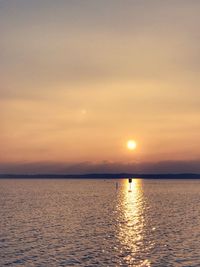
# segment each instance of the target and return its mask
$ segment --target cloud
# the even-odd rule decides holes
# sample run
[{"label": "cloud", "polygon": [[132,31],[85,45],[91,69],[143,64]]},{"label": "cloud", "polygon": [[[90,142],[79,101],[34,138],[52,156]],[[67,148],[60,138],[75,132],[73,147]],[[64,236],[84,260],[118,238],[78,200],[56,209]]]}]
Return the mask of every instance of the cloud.
[{"label": "cloud", "polygon": [[[199,18],[200,2],[183,0],[166,1],[102,0],[79,0],[67,1],[41,0],[29,1],[25,0],[11,1],[0,1],[0,31],[1,35],[0,50],[0,71],[1,75],[0,96],[0,119],[1,123],[0,142],[1,149],[0,156],[1,161],[41,161],[76,162],[108,159],[114,162],[129,159],[128,155],[121,148],[129,135],[137,137],[141,145],[138,151],[144,161],[155,160],[178,159],[187,160],[198,158],[200,151],[197,145],[199,140],[200,96],[198,72],[199,68]],[[79,170],[99,170],[142,168],[142,166],[127,166],[119,164],[113,166],[109,164],[100,166],[92,164],[79,166]],[[76,171],[75,167],[62,165],[60,169]],[[79,112],[84,109],[88,111],[84,117]],[[41,171],[47,167],[41,165]]]},{"label": "cloud", "polygon": [[132,162],[126,163],[105,161],[97,163],[89,162],[71,163],[59,163],[45,162],[41,163],[37,162],[31,163],[0,163],[0,173],[19,174],[56,174],[74,174],[97,173],[142,173],[146,174],[177,173],[200,173],[200,160],[195,161],[172,161],[150,162],[142,163]]}]

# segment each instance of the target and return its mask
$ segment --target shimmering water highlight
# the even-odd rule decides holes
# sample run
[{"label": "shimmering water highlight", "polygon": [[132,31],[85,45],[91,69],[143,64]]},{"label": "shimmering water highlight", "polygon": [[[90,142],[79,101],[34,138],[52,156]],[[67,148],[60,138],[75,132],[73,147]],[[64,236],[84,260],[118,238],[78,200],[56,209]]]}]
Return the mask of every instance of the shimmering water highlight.
[{"label": "shimmering water highlight", "polygon": [[153,266],[200,266],[200,180],[147,180],[133,179],[132,192],[129,192],[128,180],[118,180],[118,188],[116,188],[116,180],[0,180],[0,266],[39,266]]}]

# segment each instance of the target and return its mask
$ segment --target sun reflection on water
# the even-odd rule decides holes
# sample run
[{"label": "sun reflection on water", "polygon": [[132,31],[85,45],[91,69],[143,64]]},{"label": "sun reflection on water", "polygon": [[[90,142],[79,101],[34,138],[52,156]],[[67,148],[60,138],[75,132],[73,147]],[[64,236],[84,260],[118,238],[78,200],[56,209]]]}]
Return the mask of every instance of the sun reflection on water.
[{"label": "sun reflection on water", "polygon": [[123,248],[125,248],[121,252],[123,255],[123,259],[127,262],[128,266],[137,262],[137,266],[151,266],[149,260],[145,259],[141,259],[141,250],[145,250],[144,237],[144,226],[145,222],[144,217],[144,205],[145,205],[143,196],[142,187],[142,181],[139,179],[132,179],[131,191],[130,186],[127,179],[123,180],[122,189],[122,193],[120,197],[120,203],[118,207],[120,216],[119,221],[118,237]]}]

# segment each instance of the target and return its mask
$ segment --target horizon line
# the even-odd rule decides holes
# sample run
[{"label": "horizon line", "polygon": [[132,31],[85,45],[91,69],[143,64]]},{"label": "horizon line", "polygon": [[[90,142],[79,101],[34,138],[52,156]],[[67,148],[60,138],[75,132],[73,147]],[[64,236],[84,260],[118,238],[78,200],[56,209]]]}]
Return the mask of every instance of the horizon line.
[{"label": "horizon line", "polygon": [[67,178],[72,178],[76,179],[81,178],[88,178],[93,179],[91,178],[108,179],[106,178],[111,179],[133,178],[143,178],[141,179],[149,178],[153,179],[166,178],[188,178],[192,176],[192,178],[196,178],[200,179],[200,173],[158,173],[152,174],[154,173],[140,173],[142,174],[136,173],[125,173],[121,172],[123,173],[94,173],[74,174],[65,174],[51,173],[39,174],[41,173],[33,174],[27,174],[23,173],[19,174],[0,173],[0,179],[15,178],[19,179],[21,178],[25,179],[34,178],[52,178]]}]

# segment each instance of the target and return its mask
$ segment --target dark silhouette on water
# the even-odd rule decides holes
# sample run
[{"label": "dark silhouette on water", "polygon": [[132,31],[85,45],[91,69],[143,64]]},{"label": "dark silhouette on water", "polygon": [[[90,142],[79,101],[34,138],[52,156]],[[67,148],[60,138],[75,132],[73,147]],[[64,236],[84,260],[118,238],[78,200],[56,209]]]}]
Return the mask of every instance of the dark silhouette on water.
[{"label": "dark silhouette on water", "polygon": [[116,190],[118,190],[118,182],[116,182]]},{"label": "dark silhouette on water", "polygon": [[132,178],[129,178],[129,192],[132,192],[131,187],[132,182]]}]

